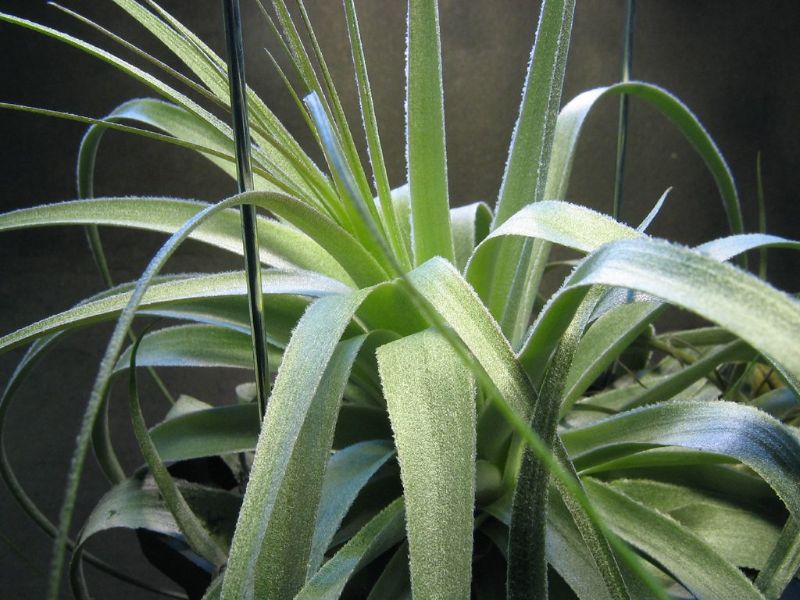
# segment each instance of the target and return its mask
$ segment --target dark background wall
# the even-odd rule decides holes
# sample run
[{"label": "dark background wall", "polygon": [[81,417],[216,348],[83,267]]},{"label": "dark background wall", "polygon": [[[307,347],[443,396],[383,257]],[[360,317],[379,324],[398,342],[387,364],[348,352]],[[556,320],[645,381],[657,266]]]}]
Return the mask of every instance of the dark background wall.
[{"label": "dark background wall", "polygon": [[[796,101],[800,88],[796,63],[800,48],[796,27],[800,11],[795,1],[641,0],[638,4],[634,76],[669,88],[695,111],[724,152],[737,179],[749,227],[755,226],[755,164],[757,152],[762,151],[770,232],[797,238],[800,131]],[[450,189],[453,203],[495,199],[538,13],[534,0],[441,1]],[[6,443],[24,484],[51,518],[56,517],[74,435],[110,329],[101,325],[73,336],[45,361],[38,375],[24,388],[13,410]],[[631,134],[624,217],[635,225],[669,185],[675,188],[651,232],[691,245],[725,234],[724,214],[712,180],[688,144],[654,110],[633,101],[630,125]],[[83,53],[31,32],[0,23],[0,100],[100,117],[128,98],[153,95],[151,91]],[[0,335],[70,306],[101,288],[80,230],[72,227],[0,235]],[[0,207],[2,211],[75,197],[74,162],[83,125],[0,110]],[[97,194],[170,195],[215,200],[232,193],[232,183],[189,152],[111,132],[104,142],[98,162]],[[391,183],[403,183],[404,1],[361,0],[358,5]],[[618,79],[623,17],[623,0],[582,0],[578,3],[564,99]],[[51,542],[28,522],[4,489],[0,493],[0,590],[9,598],[41,597]],[[617,101],[610,100],[591,117],[578,154],[569,199],[608,211],[613,181]],[[261,48],[276,49],[253,2],[244,0],[249,81],[308,148],[309,137]],[[340,2],[316,0],[307,4],[354,127],[361,130]],[[115,231],[105,234],[113,270],[119,281],[135,278],[163,238],[138,232]],[[112,2],[64,2],[177,67],[177,63]],[[67,30],[130,58],[128,53],[40,0],[0,0],[0,10]],[[219,2],[162,0],[165,6],[218,50],[222,48]],[[202,378],[179,373],[165,373],[173,388],[218,403],[230,397],[232,385],[248,377],[241,373]],[[127,562],[131,571],[150,576],[153,572],[138,560],[133,536],[122,534],[97,541],[95,548],[111,560]],[[235,268],[236,261],[223,255],[211,263],[203,247],[189,244],[169,267],[173,271]],[[770,275],[779,286],[797,292],[797,258],[775,251]],[[75,523],[80,523],[105,486],[96,468],[89,466]],[[112,410],[127,467],[139,462],[120,402]],[[142,597],[139,593],[89,571],[100,597]],[[0,358],[0,382],[5,382],[21,353],[15,352]],[[149,417],[163,415],[164,405],[153,400]]]}]

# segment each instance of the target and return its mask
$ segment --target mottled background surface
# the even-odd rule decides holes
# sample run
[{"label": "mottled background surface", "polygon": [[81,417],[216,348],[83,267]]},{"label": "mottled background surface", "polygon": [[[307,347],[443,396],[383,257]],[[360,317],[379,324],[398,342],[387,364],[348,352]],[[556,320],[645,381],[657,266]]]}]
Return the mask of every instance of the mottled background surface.
[{"label": "mottled background surface", "polygon": [[[748,226],[755,226],[755,164],[757,152],[762,151],[770,232],[797,238],[800,212],[794,196],[799,188],[800,124],[797,114],[800,5],[793,1],[639,0],[633,76],[669,88],[694,110],[723,150],[738,181]],[[538,13],[538,2],[527,0],[441,0],[450,191],[454,203],[495,200]],[[7,444],[23,483],[51,519],[56,517],[74,435],[110,328],[101,325],[69,337],[44,363],[12,409]],[[632,102],[624,219],[636,225],[668,186],[674,189],[666,206],[651,231],[691,245],[725,234],[724,214],[712,179],[689,146],[654,109]],[[0,23],[0,100],[100,117],[127,99],[152,95],[149,90],[92,57],[31,32]],[[102,288],[79,228],[61,228],[0,235],[0,335],[69,306]],[[83,125],[0,110],[0,207],[2,211],[75,197],[74,162]],[[232,193],[233,183],[190,152],[112,132],[106,135],[98,161],[97,194],[168,195],[216,200]],[[360,0],[358,6],[391,184],[404,181],[403,127],[405,3],[397,0]],[[564,99],[618,79],[623,17],[621,0],[582,0],[578,3]],[[7,598],[41,598],[51,542],[21,514],[4,488],[0,494],[0,591]],[[617,102],[609,99],[591,117],[579,149],[569,199],[608,211],[613,183]],[[276,49],[253,2],[244,0],[249,81],[308,148],[308,134],[262,49]],[[339,1],[308,0],[308,8],[354,127],[360,127],[342,11]],[[164,238],[138,232],[113,230],[105,235],[111,263],[118,281],[135,278]],[[163,49],[110,1],[63,2],[178,67]],[[40,0],[0,0],[4,11],[64,29],[129,57],[128,53]],[[161,3],[217,49],[221,49],[220,5],[216,0],[165,0]],[[232,385],[248,378],[243,372],[203,377],[168,371],[171,387],[216,403],[230,399]],[[134,535],[124,533],[97,540],[93,547],[112,562],[125,561],[132,571],[149,577],[154,572],[138,559]],[[236,268],[236,261],[222,254],[213,263],[201,246],[189,243],[170,266],[172,271]],[[126,467],[133,468],[140,462],[118,397],[111,409]],[[774,282],[796,292],[798,259],[776,251],[771,272]],[[79,524],[106,485],[93,465],[88,467],[75,524]],[[141,593],[88,570],[99,598],[139,598]],[[0,356],[0,381],[5,382],[21,352]],[[157,419],[166,408],[154,397],[148,417]]]}]

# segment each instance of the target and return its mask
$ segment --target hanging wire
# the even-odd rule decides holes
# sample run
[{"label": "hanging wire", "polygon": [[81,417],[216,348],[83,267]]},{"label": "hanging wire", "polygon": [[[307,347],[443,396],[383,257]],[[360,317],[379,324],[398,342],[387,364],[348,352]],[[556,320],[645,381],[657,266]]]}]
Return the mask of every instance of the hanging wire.
[{"label": "hanging wire", "polygon": [[[251,155],[251,139],[249,133],[242,30],[239,0],[223,0],[223,8],[227,49],[231,107],[237,169],[238,193],[254,190]],[[246,204],[241,206],[242,231],[249,306],[251,322],[257,396],[260,414],[263,419],[270,390],[270,377],[266,338],[264,306],[257,229],[257,214],[254,206]]]},{"label": "hanging wire", "polygon": [[[621,94],[619,108],[618,134],[612,213],[614,219],[619,219],[621,214],[623,193],[624,167],[626,153],[629,98],[627,94]],[[622,81],[626,82],[630,80],[633,56],[633,43],[635,12],[635,0],[626,0],[623,58],[622,63]]]}]

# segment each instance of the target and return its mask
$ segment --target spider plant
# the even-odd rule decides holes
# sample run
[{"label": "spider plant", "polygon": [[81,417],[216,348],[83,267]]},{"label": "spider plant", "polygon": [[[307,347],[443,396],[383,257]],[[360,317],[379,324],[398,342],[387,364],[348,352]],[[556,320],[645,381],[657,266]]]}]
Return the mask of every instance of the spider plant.
[{"label": "spider plant", "polygon": [[[268,31],[282,43],[294,73],[278,70],[325,158],[318,165],[252,89],[232,97],[235,110],[248,102],[253,188],[215,204],[169,198],[93,198],[94,163],[104,131],[115,129],[162,140],[199,153],[232,178],[243,168],[232,129],[209,109],[230,108],[227,62],[152,0],[112,0],[184,63],[183,75],[96,25],[145,59],[147,71],[81,39],[4,13],[0,19],[72,45],[130,75],[161,97],[128,101],[100,119],[7,104],[2,107],[76,119],[90,124],[77,157],[80,199],[2,214],[0,230],[82,224],[110,288],[79,304],[0,338],[1,351],[29,347],[1,396],[0,430],[19,386],[68,333],[106,319],[116,323],[86,405],[57,523],[50,522],[23,489],[2,450],[2,477],[23,508],[54,540],[48,598],[59,597],[69,550],[69,582],[76,598],[90,597],[82,564],[89,562],[136,586],[151,587],[87,551],[88,540],[113,528],[137,529],[144,541],[192,564],[182,581],[190,597],[219,598],[602,598],[778,598],[797,573],[800,557],[800,441],[798,435],[800,304],[747,270],[745,253],[777,246],[798,249],[798,242],[745,230],[735,181],[718,148],[692,112],[670,93],[652,84],[632,80],[585,92],[561,105],[575,0],[544,0],[497,202],[449,207],[438,5],[435,0],[408,0],[406,69],[406,185],[392,189],[389,183],[354,0],[343,2],[369,160],[362,160],[319,44],[302,0],[291,9],[281,0],[263,10]],[[730,235],[690,249],[646,234],[664,199],[638,228],[564,200],[583,122],[599,101],[611,95],[648,103],[671,121],[704,161],[714,178],[730,224]],[[160,422],[147,427],[141,405],[136,368],[184,367],[252,369],[254,350],[245,282],[256,282],[257,259],[243,272],[161,275],[172,254],[188,238],[228,252],[242,253],[238,207],[261,208],[254,222],[268,361],[277,375],[231,391],[231,402],[207,402],[181,395]],[[99,227],[135,227],[170,235],[137,281],[114,286],[102,250]],[[119,377],[127,377],[131,423],[145,464],[133,473],[122,469],[107,423],[109,392]],[[90,448],[110,485],[78,533],[72,527],[78,486]],[[542,302],[539,289],[554,244],[580,255],[558,291]],[[661,332],[653,325],[669,305],[691,311],[707,322],[702,328]],[[211,465],[225,476],[192,476],[197,464]],[[132,334],[136,319],[155,317],[147,333]],[[262,418],[257,391],[271,387]],[[193,92],[191,97],[165,81],[166,74]]]}]

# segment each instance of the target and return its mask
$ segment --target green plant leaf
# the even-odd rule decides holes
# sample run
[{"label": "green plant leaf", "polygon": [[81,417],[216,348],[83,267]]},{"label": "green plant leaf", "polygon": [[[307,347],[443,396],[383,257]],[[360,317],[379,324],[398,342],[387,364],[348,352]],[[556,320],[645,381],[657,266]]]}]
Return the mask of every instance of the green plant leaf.
[{"label": "green plant leaf", "polygon": [[[542,200],[563,86],[564,76],[570,43],[575,2],[571,0],[548,0],[543,2],[523,89],[518,118],[515,125],[496,205],[496,211],[492,229],[496,228],[525,205]],[[484,279],[479,288],[479,292],[514,347],[518,343],[529,320],[549,246],[543,243],[518,240],[504,240],[493,256],[492,276]],[[485,295],[480,292],[489,283],[490,289]]]},{"label": "green plant leaf", "polygon": [[183,107],[199,117],[230,137],[230,128],[212,114],[184,95],[151,75],[110,53],[75,37],[40,24],[5,13],[0,13],[0,20],[26,28],[74,47],[111,65],[154,90],[158,93],[174,103]]},{"label": "green plant leaf", "polygon": [[356,10],[353,0],[347,0],[344,4],[351,50],[358,89],[360,106],[374,182],[376,188],[381,209],[381,214],[393,252],[403,266],[409,270],[411,266],[411,260],[400,228],[398,215],[392,199],[380,138],[364,53]]},{"label": "green plant leaf", "polygon": [[380,347],[377,352],[379,369],[397,446],[403,484],[409,545],[412,591],[415,596],[427,598],[441,597],[464,598],[470,594],[475,480],[475,385],[469,372],[444,339],[433,331],[425,331]]},{"label": "green plant leaf", "polygon": [[[595,560],[575,524],[573,518],[558,493],[549,493],[548,497],[546,551],[548,563],[555,569],[582,600],[610,599],[608,588],[598,568]],[[632,599],[650,600],[653,596],[635,575],[622,562],[620,566]],[[511,514],[510,496],[506,496],[488,507],[487,511],[506,526],[510,524]],[[495,541],[505,555],[508,543],[507,536]]]},{"label": "green plant leaf", "polygon": [[561,413],[565,414],[592,383],[609,365],[613,361],[613,357],[617,356],[646,329],[654,313],[653,302],[633,302],[617,306],[602,315],[587,331],[580,341],[565,384],[565,392],[562,400]]},{"label": "green plant leaf", "polygon": [[[189,34],[188,30],[173,19],[167,19],[163,10],[159,6],[156,15],[134,0],[113,0],[116,4],[134,18],[180,59],[208,88],[219,103],[228,108],[230,104],[226,65],[207,46],[198,44],[198,37]],[[248,89],[248,99],[252,105],[254,123],[253,134],[257,141],[256,159],[269,170],[270,174],[293,188],[282,190],[313,198],[314,191],[307,181],[311,176],[316,176],[314,165],[281,123],[252,91]]]},{"label": "green plant leaf", "polygon": [[[605,484],[587,477],[584,482],[592,500],[604,515],[614,531],[662,565],[695,595],[704,598],[724,600],[746,598],[759,599],[763,597],[742,572],[720,556],[701,539],[670,517],[644,505]],[[675,548],[680,548],[682,552],[675,552]]]},{"label": "green plant leaf", "polygon": [[677,372],[662,379],[658,382],[630,398],[623,407],[625,410],[674,398],[679,393],[714,370],[720,364],[731,361],[747,361],[755,358],[758,354],[750,349],[742,341],[738,340],[708,352],[690,365]]},{"label": "green plant leaf", "polygon": [[[527,369],[533,369],[549,351],[543,340],[557,339],[557,333],[565,328],[571,313],[582,299],[588,285],[601,284],[633,289],[658,297],[669,303],[689,310],[729,330],[758,350],[771,356],[792,372],[800,372],[800,352],[796,351],[791,339],[800,334],[800,306],[794,299],[728,264],[720,263],[698,252],[652,239],[620,240],[604,246],[586,258],[567,280],[561,290],[553,297],[535,325],[520,354],[520,360]],[[751,310],[755,302],[762,308],[757,311]]]},{"label": "green plant leaf", "polygon": [[[563,88],[563,82],[570,42],[575,2],[571,0],[550,0],[543,2],[522,94],[522,99],[509,150],[503,178],[498,198],[493,230],[497,228],[526,205],[544,199],[544,189]],[[565,196],[547,196],[547,199],[559,199]]]},{"label": "green plant leaf", "polygon": [[[550,474],[543,462],[530,452],[525,451],[513,498],[509,540],[508,563],[508,595],[513,598],[535,598],[547,596],[547,581],[545,547],[546,524],[541,515],[546,514]],[[605,290],[601,286],[590,289],[560,339],[545,373],[531,420],[531,426],[548,449],[556,448],[561,460],[577,479],[568,455],[557,439],[557,426],[560,408],[570,367],[583,332]],[[594,526],[571,496],[565,490],[559,489],[587,545],[590,549],[613,598],[627,600],[629,596],[614,555],[600,530]]]},{"label": "green plant leaf", "polygon": [[718,187],[728,218],[731,233],[743,233],[744,229],[738,194],[731,172],[715,143],[692,112],[676,98],[658,86],[641,82],[624,82],[607,87],[598,88],[581,94],[567,104],[560,113],[556,129],[552,155],[544,196],[549,199],[565,199],[576,147],[584,121],[598,100],[610,95],[627,94],[640,98],[664,114],[677,128],[705,162]]},{"label": "green plant leaf", "polygon": [[152,428],[150,434],[159,454],[165,462],[174,462],[204,457],[251,451],[255,448],[259,430],[259,422],[258,407],[254,404],[244,404],[211,408],[195,411],[170,418]]},{"label": "green plant leaf", "polygon": [[465,206],[455,207],[450,210],[450,215],[455,254],[455,264],[459,271],[463,272],[476,246],[488,235],[492,217],[491,210],[488,205],[482,202],[477,202]]},{"label": "green plant leaf", "polygon": [[579,458],[614,448],[630,451],[656,446],[679,446],[729,456],[750,467],[772,487],[792,514],[800,514],[800,495],[797,483],[800,479],[800,441],[795,431],[755,408],[729,402],[680,401],[660,404],[628,411],[587,426],[563,431],[561,437],[573,457]]},{"label": "green plant leaf", "polygon": [[760,570],[763,566],[780,533],[779,526],[762,511],[739,505],[736,498],[725,499],[715,495],[688,487],[655,481],[639,479],[624,479],[609,482],[610,486],[631,498],[663,513],[668,514],[697,535],[720,555],[734,565]]},{"label": "green plant leaf", "polygon": [[224,600],[245,598],[256,574],[256,565],[289,464],[291,456],[312,401],[319,390],[322,402],[326,393],[321,387],[323,374],[346,327],[368,291],[364,290],[347,295],[332,296],[312,304],[298,324],[287,348],[276,381],[259,437],[252,469],[230,554],[221,596]]},{"label": "green plant leaf", "polygon": [[[366,338],[364,335],[339,343],[331,356],[305,415],[291,453],[262,543],[255,574],[254,597],[285,598],[294,596],[306,581],[317,515],[323,487],[323,478],[334,435],[334,429],[340,401],[354,361]],[[288,367],[281,366],[281,378],[275,383],[289,381],[289,386],[294,385],[300,371],[290,371],[291,363]],[[277,391],[270,399],[270,412],[280,409],[274,404],[281,401]],[[291,342],[287,352],[287,360],[295,358],[288,352],[294,348]],[[297,498],[303,498],[303,509],[298,509]],[[307,371],[308,365],[298,362],[297,367]]]},{"label": "green plant leaf", "polygon": [[209,532],[188,504],[163,462],[148,432],[140,404],[136,374],[136,353],[141,336],[133,346],[130,355],[128,398],[129,410],[134,434],[149,471],[155,480],[159,493],[189,546],[200,555],[219,567],[225,563],[226,557],[225,549],[217,540],[213,539]]},{"label": "green plant leaf", "polygon": [[[118,319],[102,360],[86,407],[74,450],[65,488],[64,500],[61,507],[58,533],[55,540],[49,585],[48,598],[54,600],[58,597],[69,529],[75,506],[81,476],[93,430],[108,391],[115,363],[121,351],[126,336],[150,285],[180,244],[188,238],[192,231],[214,215],[225,209],[244,204],[246,195],[238,195],[222,201],[201,211],[189,220],[169,238],[150,262],[133,289]],[[270,198],[276,195],[266,193],[265,197]]]},{"label": "green plant leaf", "polygon": [[[144,98],[127,101],[116,108],[99,123],[92,125],[87,131],[81,143],[77,163],[79,196],[84,199],[93,197],[95,161],[100,144],[108,127],[105,123],[132,121],[150,126],[163,131],[174,138],[168,138],[173,143],[185,144],[188,148],[196,150],[232,178],[236,177],[233,142],[221,132],[202,119],[180,107],[160,100]],[[264,149],[257,147],[254,151],[254,189],[261,191],[277,191],[301,195],[311,201],[316,199],[309,190],[289,180],[280,172],[272,168],[273,159],[266,155]]]},{"label": "green plant leaf", "polygon": [[[242,299],[246,294],[244,275],[240,272],[186,276],[168,279],[151,287],[142,299],[142,307],[168,315],[172,309],[178,314],[188,314],[197,308],[202,313],[213,315],[213,311],[204,310],[213,300]],[[104,298],[90,301],[11,333],[0,338],[0,352],[4,352],[48,334],[89,324],[117,316],[131,298],[131,292],[123,291]],[[334,281],[305,273],[270,271],[264,272],[264,294],[279,294],[316,296],[339,293],[347,289]],[[236,307],[239,311],[237,323],[246,324],[246,306],[241,304]]]},{"label": "green plant leaf", "polygon": [[512,216],[490,234],[475,250],[466,268],[466,277],[481,298],[487,298],[491,291],[487,284],[494,276],[494,253],[500,249],[499,243],[501,236],[523,236],[543,240],[585,252],[590,252],[605,243],[622,239],[641,237],[642,235],[631,228],[618,222],[607,216],[582,206],[558,201],[543,200],[526,206]]},{"label": "green plant leaf", "polygon": [[453,262],[454,254],[450,223],[446,159],[441,51],[437,0],[408,0],[408,11],[406,70],[406,142],[407,180],[410,188],[412,236],[415,265],[420,265],[432,257],[439,256]]},{"label": "green plant leaf", "polygon": [[[151,429],[151,437],[164,461],[171,462],[255,450],[260,428],[256,404],[243,404],[204,409],[175,416],[164,421]],[[333,447],[338,449],[370,439],[386,440],[391,438],[391,431],[384,410],[372,407],[343,403],[340,408]]]},{"label": "green plant leaf", "polygon": [[[186,221],[208,205],[200,202],[163,198],[99,198],[51,204],[9,212],[0,216],[0,232],[35,227],[65,225],[102,225],[137,228],[172,234]],[[353,282],[341,266],[315,242],[300,231],[275,220],[258,217],[260,257],[263,262],[281,268],[299,268],[324,274],[347,283]],[[242,253],[240,216],[236,210],[222,211],[192,233],[191,238],[237,254]]]},{"label": "green plant leaf", "polygon": [[[171,513],[164,502],[152,478],[133,477],[111,488],[94,507],[82,529],[71,565],[71,584],[75,595],[80,598],[90,598],[80,567],[81,559],[85,558],[84,545],[94,536],[114,528],[143,529],[182,539],[182,535]],[[241,498],[232,493],[183,481],[177,481],[177,485],[188,502],[206,523],[215,522],[216,531],[224,538],[233,526]],[[172,597],[185,598],[183,594],[169,592]]]},{"label": "green plant leaf", "polygon": [[[232,328],[201,324],[189,324],[166,328],[151,332],[143,339],[139,346],[136,361],[139,366],[178,367],[219,367],[252,369],[253,363],[250,337],[245,333]],[[128,368],[132,348],[129,347],[120,357],[115,368],[115,373]]]},{"label": "green plant leaf", "polygon": [[306,584],[297,596],[295,600],[334,600],[338,599],[349,578],[364,566],[397,543],[404,537],[404,507],[402,498],[398,498],[385,507],[380,513],[373,518],[318,571]]},{"label": "green plant leaf", "polygon": [[330,543],[358,494],[370,479],[395,453],[394,447],[387,440],[372,440],[358,443],[338,451],[329,459],[322,490],[322,499],[313,538],[312,546],[308,562],[308,572],[309,578],[318,571]]}]

